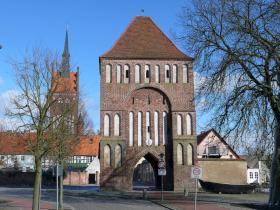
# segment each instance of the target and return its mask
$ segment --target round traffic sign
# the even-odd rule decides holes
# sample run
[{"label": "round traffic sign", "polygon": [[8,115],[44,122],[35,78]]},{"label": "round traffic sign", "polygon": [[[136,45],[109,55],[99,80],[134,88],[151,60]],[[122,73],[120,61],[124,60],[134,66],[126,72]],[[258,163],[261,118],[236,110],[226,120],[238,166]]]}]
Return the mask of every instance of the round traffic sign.
[{"label": "round traffic sign", "polygon": [[199,176],[201,173],[201,169],[197,167],[196,166],[193,170],[193,174],[196,176]]}]

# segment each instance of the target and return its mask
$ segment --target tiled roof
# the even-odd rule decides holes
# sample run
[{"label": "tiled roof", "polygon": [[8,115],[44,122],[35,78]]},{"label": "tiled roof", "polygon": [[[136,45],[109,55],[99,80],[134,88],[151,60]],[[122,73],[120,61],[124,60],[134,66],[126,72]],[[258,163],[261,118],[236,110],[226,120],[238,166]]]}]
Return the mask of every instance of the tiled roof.
[{"label": "tiled roof", "polygon": [[[33,140],[34,141],[36,137],[36,133],[24,134],[16,133],[4,132],[0,132],[0,155],[19,155],[30,154],[28,151],[27,145],[29,140]],[[79,142],[75,146],[74,150],[73,155],[97,156],[99,155],[99,148],[100,136],[81,136]]]},{"label": "tiled roof", "polygon": [[33,140],[35,140],[36,134],[34,133],[28,133],[24,134],[18,133],[5,132],[1,132],[0,135],[0,155],[17,155],[30,154],[27,149],[28,141]]},{"label": "tiled roof", "polygon": [[100,58],[126,59],[161,59],[172,60],[170,59],[179,60],[194,60],[190,57],[189,57],[180,51],[172,42],[157,26],[150,17],[142,16],[136,16],[121,36],[116,42],[111,49],[101,56]]},{"label": "tiled roof", "polygon": [[94,156],[98,156],[99,154],[99,150],[100,136],[94,135],[96,136],[81,136],[80,138],[80,142],[75,146],[74,155]]},{"label": "tiled roof", "polygon": [[197,135],[197,145],[199,145],[206,137],[212,130],[211,128],[210,130],[200,133],[202,134]]},{"label": "tiled roof", "polygon": [[78,80],[77,76],[78,76],[77,72],[70,72],[69,78],[65,77],[60,77],[59,72],[55,72],[54,75],[55,80],[58,82],[58,83],[54,89],[55,92],[57,93],[68,92],[72,93],[77,91],[77,80]]}]

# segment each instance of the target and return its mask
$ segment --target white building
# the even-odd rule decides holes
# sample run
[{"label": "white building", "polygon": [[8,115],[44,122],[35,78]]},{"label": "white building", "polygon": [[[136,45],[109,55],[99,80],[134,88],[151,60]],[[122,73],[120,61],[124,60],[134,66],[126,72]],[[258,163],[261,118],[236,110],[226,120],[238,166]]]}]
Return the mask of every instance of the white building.
[{"label": "white building", "polygon": [[262,185],[264,184],[268,184],[269,183],[270,171],[268,167],[266,166],[265,161],[261,160],[259,160],[255,157],[251,157],[245,156],[243,157],[246,158],[247,162],[247,183],[250,184],[254,183]]}]

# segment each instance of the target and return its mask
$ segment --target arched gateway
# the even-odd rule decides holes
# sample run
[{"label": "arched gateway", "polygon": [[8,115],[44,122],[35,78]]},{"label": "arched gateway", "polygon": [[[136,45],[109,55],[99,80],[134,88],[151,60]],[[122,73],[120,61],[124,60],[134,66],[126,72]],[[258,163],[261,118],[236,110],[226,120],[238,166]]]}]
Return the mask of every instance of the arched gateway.
[{"label": "arched gateway", "polygon": [[[195,109],[193,101],[193,84],[192,59],[181,52],[174,45],[159,29],[149,17],[136,17],[111,50],[100,57],[101,91],[101,134],[100,151],[101,171],[100,178],[102,187],[131,190],[133,186],[133,176],[135,180],[135,170],[142,157],[150,164],[154,175],[155,187],[159,186],[158,172],[157,168],[159,156],[162,152],[165,156],[167,174],[164,178],[164,189],[179,190],[193,185],[190,175],[191,166],[195,163],[196,146],[195,129]],[[188,148],[193,148],[193,152],[188,152]]]}]

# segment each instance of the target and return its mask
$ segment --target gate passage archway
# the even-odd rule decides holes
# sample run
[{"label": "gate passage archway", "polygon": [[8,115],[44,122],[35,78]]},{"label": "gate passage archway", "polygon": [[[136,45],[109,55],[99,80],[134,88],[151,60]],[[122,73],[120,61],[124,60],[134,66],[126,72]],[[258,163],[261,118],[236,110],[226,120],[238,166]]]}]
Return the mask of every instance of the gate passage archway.
[{"label": "gate passage archway", "polygon": [[160,183],[158,179],[157,169],[158,161],[152,154],[148,153],[138,161],[134,168],[133,179],[133,189],[136,190],[141,190],[146,189],[151,190],[155,190],[160,188]]}]

